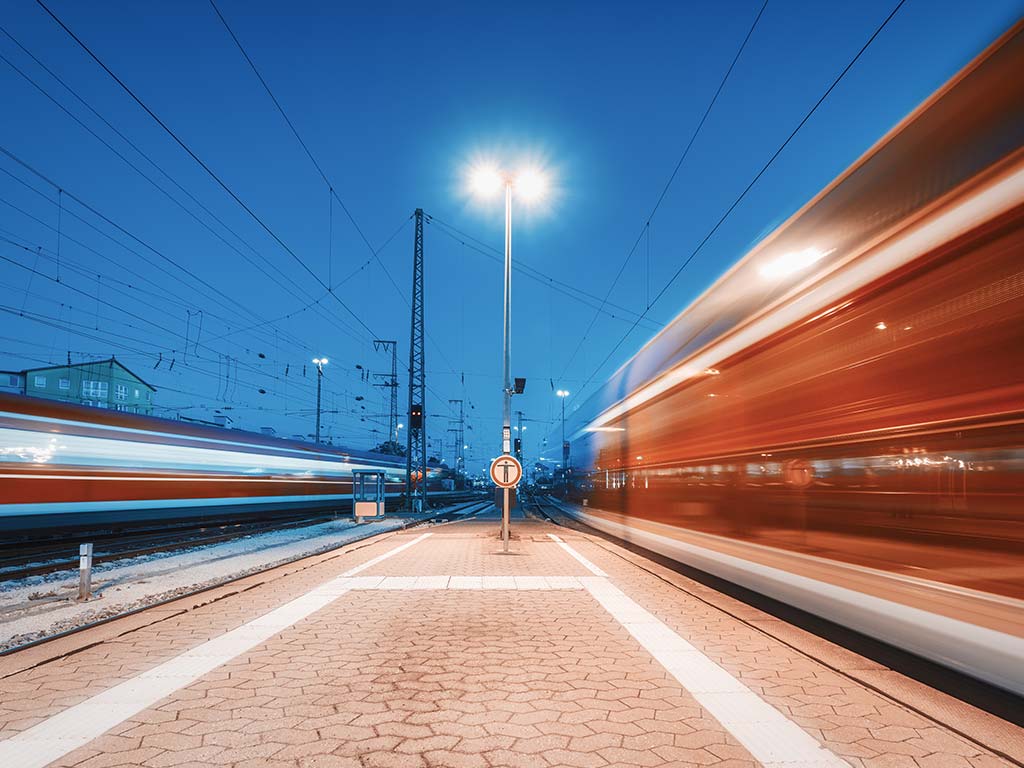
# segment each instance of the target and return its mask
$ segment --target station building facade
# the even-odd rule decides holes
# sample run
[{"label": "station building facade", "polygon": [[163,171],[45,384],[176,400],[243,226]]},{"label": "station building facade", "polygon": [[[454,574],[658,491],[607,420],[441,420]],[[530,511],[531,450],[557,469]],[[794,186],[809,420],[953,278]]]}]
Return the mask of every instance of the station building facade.
[{"label": "station building facade", "polygon": [[10,375],[7,380],[14,382],[16,376],[20,378],[21,393],[29,396],[152,416],[154,394],[156,390],[113,357],[105,360],[29,369]]}]

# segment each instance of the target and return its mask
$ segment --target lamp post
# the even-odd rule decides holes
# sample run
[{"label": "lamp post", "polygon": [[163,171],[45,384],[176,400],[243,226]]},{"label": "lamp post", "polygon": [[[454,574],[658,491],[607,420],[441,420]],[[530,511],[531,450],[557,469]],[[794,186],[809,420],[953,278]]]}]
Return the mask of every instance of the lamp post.
[{"label": "lamp post", "polygon": [[327,357],[315,358],[311,361],[317,366],[317,388],[316,411],[315,442],[318,446],[320,442],[321,420],[321,392],[323,373],[323,366],[329,363]]},{"label": "lamp post", "polygon": [[569,447],[566,441],[565,430],[565,400],[571,393],[567,390],[558,389],[556,393],[561,401],[561,424],[562,446],[562,456],[563,482],[568,468],[569,458]]},{"label": "lamp post", "polygon": [[[524,170],[514,174],[489,166],[481,166],[473,169],[472,184],[477,193],[484,196],[494,193],[499,187],[504,189],[505,207],[504,272],[503,327],[503,395],[502,454],[508,456],[511,452],[511,400],[513,393],[510,365],[511,360],[510,337],[511,330],[512,214],[513,189],[526,200],[540,198],[546,190],[546,181],[542,174],[534,170]],[[504,489],[503,495],[501,537],[504,551],[508,551],[510,532],[510,506],[509,489]]]}]

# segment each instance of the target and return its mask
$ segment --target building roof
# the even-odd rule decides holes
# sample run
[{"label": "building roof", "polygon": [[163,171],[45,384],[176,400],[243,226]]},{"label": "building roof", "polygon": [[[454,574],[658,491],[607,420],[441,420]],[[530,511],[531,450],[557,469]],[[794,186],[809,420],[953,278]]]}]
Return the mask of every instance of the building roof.
[{"label": "building roof", "polygon": [[25,369],[18,373],[25,375],[41,371],[64,369],[79,367],[107,364],[115,364],[142,384],[154,392],[157,392],[156,388],[149,384],[140,377],[113,357],[107,359],[70,364],[56,365]]}]

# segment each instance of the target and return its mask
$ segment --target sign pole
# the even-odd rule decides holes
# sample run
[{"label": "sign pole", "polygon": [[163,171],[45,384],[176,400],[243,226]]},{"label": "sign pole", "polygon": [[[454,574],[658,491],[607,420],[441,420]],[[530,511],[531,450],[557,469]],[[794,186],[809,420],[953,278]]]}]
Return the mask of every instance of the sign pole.
[{"label": "sign pole", "polygon": [[503,489],[502,531],[503,552],[507,553],[509,550],[510,526],[510,491],[507,487]]},{"label": "sign pole", "polygon": [[502,510],[501,537],[503,544],[503,550],[506,554],[509,550],[510,530],[510,489],[515,488],[523,476],[522,464],[513,456],[504,454],[493,460],[490,469],[490,477],[497,487],[502,488]]}]

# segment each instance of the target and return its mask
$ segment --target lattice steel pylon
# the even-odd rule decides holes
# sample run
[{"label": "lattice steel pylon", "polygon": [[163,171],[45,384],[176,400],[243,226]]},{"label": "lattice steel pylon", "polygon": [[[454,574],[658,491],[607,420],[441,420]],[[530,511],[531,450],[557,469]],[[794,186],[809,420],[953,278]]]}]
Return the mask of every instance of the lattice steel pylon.
[{"label": "lattice steel pylon", "polygon": [[416,208],[415,216],[414,256],[411,307],[411,329],[409,373],[409,403],[407,441],[407,468],[406,495],[411,511],[426,511],[427,449],[425,399],[426,394],[425,379],[425,351],[424,298],[423,209]]}]

